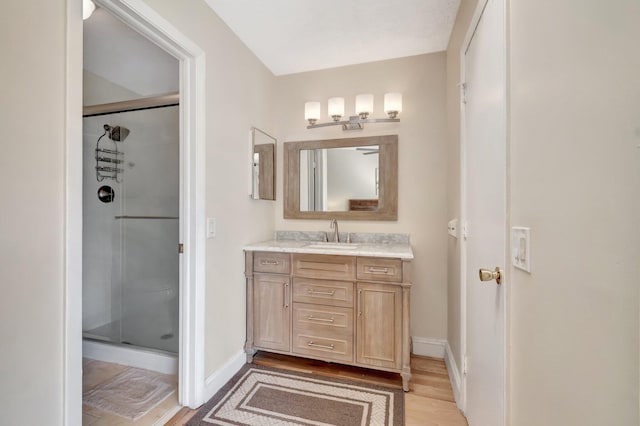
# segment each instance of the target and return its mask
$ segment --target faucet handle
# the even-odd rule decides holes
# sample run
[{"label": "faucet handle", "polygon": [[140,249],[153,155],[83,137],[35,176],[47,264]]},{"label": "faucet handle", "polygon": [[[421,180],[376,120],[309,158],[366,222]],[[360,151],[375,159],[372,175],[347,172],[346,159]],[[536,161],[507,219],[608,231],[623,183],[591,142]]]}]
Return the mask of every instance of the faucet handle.
[{"label": "faucet handle", "polygon": [[323,240],[324,242],[328,242],[328,236],[326,230],[324,233]]},{"label": "faucet handle", "polygon": [[351,243],[350,233],[347,233],[346,242],[347,243]]}]

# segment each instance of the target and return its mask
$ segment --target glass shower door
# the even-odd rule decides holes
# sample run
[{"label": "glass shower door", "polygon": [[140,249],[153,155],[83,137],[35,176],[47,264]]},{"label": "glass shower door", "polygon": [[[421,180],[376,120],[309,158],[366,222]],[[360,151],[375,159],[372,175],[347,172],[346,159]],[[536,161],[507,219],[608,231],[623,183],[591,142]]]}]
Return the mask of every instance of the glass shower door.
[{"label": "glass shower door", "polygon": [[121,337],[122,343],[172,352],[178,352],[178,256],[177,252],[178,238],[178,219],[168,216],[150,216],[141,218],[134,216],[121,219],[123,264],[122,273],[122,308]]},{"label": "glass shower door", "polygon": [[[85,173],[85,227],[90,226],[85,233],[83,313],[85,336],[118,343],[171,352],[178,352],[179,308],[179,258],[178,252],[179,230],[179,118],[177,106],[119,113],[85,119],[85,128],[102,128],[103,124],[116,125],[129,131],[126,138],[118,143],[120,172],[118,178],[97,182],[95,174]],[[97,188],[106,184],[113,189],[115,196],[109,204],[95,201]],[[88,160],[85,153],[85,169]]]},{"label": "glass shower door", "polygon": [[[122,213],[120,217],[122,269],[122,306],[121,339],[123,343],[172,352],[178,352],[179,260],[178,254],[179,232],[179,137],[178,106],[124,113],[121,121],[131,128],[131,142],[127,147],[126,171],[123,177]],[[132,129],[139,129],[140,138],[136,138]]]}]

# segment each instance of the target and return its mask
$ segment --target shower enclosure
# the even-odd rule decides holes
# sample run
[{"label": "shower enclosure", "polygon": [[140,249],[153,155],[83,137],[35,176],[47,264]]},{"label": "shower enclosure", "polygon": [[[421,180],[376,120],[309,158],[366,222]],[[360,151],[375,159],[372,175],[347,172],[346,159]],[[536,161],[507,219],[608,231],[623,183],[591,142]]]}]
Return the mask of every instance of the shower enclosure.
[{"label": "shower enclosure", "polygon": [[84,170],[83,175],[83,334],[85,338],[121,345],[129,345],[172,353],[178,353],[179,265],[178,248],[179,236],[179,106],[166,106],[123,112],[107,112],[85,117],[83,123]]}]

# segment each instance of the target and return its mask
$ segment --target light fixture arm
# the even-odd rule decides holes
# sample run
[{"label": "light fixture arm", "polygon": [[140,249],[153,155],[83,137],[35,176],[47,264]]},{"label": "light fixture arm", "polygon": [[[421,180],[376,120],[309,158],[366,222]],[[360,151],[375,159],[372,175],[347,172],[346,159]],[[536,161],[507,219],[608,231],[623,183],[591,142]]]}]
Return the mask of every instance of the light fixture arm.
[{"label": "light fixture arm", "polygon": [[369,123],[381,123],[396,122],[400,122],[400,118],[389,118],[379,119],[375,118],[369,119],[362,119],[358,116],[350,116],[349,120],[337,121],[316,124],[310,121],[310,125],[307,126],[307,129],[340,125],[342,126],[343,130],[360,130],[364,128],[364,124]]}]

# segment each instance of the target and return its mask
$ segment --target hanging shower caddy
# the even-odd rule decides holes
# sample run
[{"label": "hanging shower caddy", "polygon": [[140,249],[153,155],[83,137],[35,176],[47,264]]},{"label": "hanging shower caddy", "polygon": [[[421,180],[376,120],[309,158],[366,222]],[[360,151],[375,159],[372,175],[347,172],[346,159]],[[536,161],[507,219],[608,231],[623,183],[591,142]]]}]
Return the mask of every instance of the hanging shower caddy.
[{"label": "hanging shower caddy", "polygon": [[[129,130],[123,127],[117,126],[113,127],[106,124],[103,126],[105,131],[98,139],[96,143],[95,153],[96,167],[95,165],[97,182],[102,182],[105,178],[112,179],[119,183],[122,181],[118,174],[124,172],[122,168],[117,166],[123,162],[123,153],[119,151],[117,142],[121,142],[127,137]],[[108,144],[104,141],[100,144],[105,135],[111,143]]]}]

